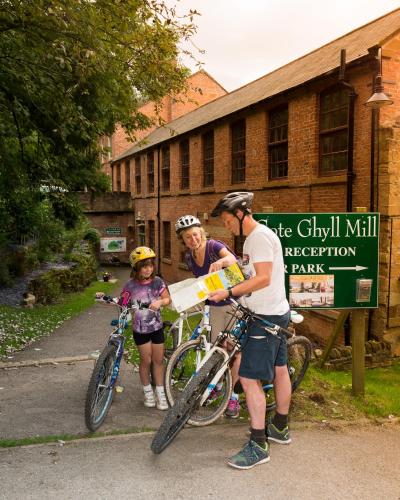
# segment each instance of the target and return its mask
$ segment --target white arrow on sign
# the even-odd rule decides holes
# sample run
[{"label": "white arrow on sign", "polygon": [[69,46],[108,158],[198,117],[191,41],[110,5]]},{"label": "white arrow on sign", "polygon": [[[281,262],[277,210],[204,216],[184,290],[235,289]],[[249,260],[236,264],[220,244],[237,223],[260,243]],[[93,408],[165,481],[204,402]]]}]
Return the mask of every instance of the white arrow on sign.
[{"label": "white arrow on sign", "polygon": [[359,271],[363,270],[368,269],[368,267],[360,266],[357,265],[353,267],[329,267],[329,270],[352,270]]}]

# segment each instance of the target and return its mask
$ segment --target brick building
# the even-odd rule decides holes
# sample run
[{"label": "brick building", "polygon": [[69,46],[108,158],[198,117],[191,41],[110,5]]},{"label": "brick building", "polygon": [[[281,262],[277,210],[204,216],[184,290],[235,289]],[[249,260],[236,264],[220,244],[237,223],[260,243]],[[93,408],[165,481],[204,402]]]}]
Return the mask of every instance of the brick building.
[{"label": "brick building", "polygon": [[[114,193],[95,197],[90,194],[82,193],[80,199],[85,211],[93,226],[99,230],[102,238],[100,252],[100,261],[105,262],[114,262],[118,261],[127,262],[130,251],[135,247],[137,235],[143,231],[143,225],[137,223],[135,228],[134,209],[134,204],[131,194],[134,178],[132,172],[133,168],[129,158],[124,161],[120,162],[113,181]],[[187,82],[187,91],[183,94],[173,96],[165,96],[157,110],[153,102],[147,102],[140,108],[141,112],[152,118],[159,119],[167,123],[221,96],[226,94],[226,90],[206,72],[202,70],[191,75]],[[102,155],[102,164],[104,171],[110,175],[111,171],[110,163],[116,156],[121,155],[133,145],[128,141],[124,129],[118,125],[116,131],[111,137],[102,137],[101,144],[106,148],[106,152]],[[155,129],[156,125],[145,131],[137,131],[136,136],[140,140]],[[112,251],[112,244],[115,248],[115,252]]]},{"label": "brick building", "polygon": [[[187,89],[185,93],[174,96],[168,95],[164,97],[159,105],[155,106],[154,102],[147,102],[140,107],[139,111],[155,121],[154,125],[148,129],[144,130],[139,130],[135,132],[137,140],[141,140],[156,128],[160,121],[168,123],[193,110],[204,104],[209,102],[227,93],[225,89],[210,75],[205,70],[200,70],[190,76],[187,81]],[[111,174],[110,161],[119,156],[132,147],[132,142],[128,140],[124,129],[118,124],[115,133],[110,137],[102,137],[101,142],[102,146],[107,149],[106,153],[102,155],[102,165],[106,173]]]},{"label": "brick building", "polygon": [[[276,212],[347,212],[361,206],[381,214],[379,309],[369,313],[369,336],[390,341],[395,353],[400,355],[400,191],[399,171],[400,149],[400,8],[280,68],[253,82],[196,109],[155,130],[147,136],[145,143],[134,145],[111,163],[114,191],[132,191],[135,216],[135,243],[153,246],[158,253],[161,273],[171,283],[189,276],[182,261],[182,249],[174,235],[174,222],[181,214],[192,213],[199,217],[210,235],[235,245],[229,233],[216,221],[208,217],[212,208],[224,192],[247,189],[255,192],[255,211],[262,212],[269,206]],[[323,332],[322,338],[328,336],[336,316],[336,311],[318,312],[309,312],[307,327],[311,332]],[[394,104],[373,110],[365,104],[376,89],[380,73],[387,94]]]}]

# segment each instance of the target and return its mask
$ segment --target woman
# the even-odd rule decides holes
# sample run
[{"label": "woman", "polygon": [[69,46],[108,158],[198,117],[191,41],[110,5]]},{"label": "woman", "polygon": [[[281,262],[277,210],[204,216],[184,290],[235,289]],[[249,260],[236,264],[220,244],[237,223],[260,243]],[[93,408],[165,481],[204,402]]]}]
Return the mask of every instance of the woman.
[{"label": "woman", "polygon": [[[229,266],[236,263],[236,257],[228,248],[228,247],[218,240],[210,239],[207,240],[205,232],[199,219],[192,215],[186,215],[179,218],[174,226],[178,237],[183,243],[187,249],[185,257],[185,260],[190,270],[196,278]],[[231,317],[227,314],[230,309],[229,301],[222,301],[218,303],[209,301],[210,309],[211,340],[214,341],[219,332],[223,330]],[[231,418],[235,418],[239,417],[240,407],[237,394],[233,393],[232,394],[225,414]]]}]

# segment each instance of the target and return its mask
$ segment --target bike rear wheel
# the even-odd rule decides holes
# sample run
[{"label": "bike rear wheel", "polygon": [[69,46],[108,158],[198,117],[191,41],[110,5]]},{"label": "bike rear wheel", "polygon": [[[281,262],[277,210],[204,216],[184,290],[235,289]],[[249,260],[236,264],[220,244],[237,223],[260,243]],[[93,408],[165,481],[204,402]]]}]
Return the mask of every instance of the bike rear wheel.
[{"label": "bike rear wheel", "polygon": [[208,385],[224,362],[223,356],[218,352],[214,352],[197,373],[195,377],[192,377],[173,407],[168,412],[164,420],[155,435],[151,444],[151,450],[156,454],[161,453],[173,440],[187,422],[198,404],[201,397]]},{"label": "bike rear wheel", "polygon": [[117,347],[113,345],[108,345],[100,355],[93,370],[86,394],[85,413],[85,422],[88,429],[93,432],[97,430],[105,420],[113,399],[116,380],[111,384],[116,360]]},{"label": "bike rear wheel", "polygon": [[288,340],[287,346],[288,352],[288,366],[292,389],[292,393],[297,389],[304,377],[310,362],[312,349],[310,340],[303,336],[294,336]]},{"label": "bike rear wheel", "polygon": [[[167,365],[165,376],[165,388],[168,401],[171,407],[178,400],[206,353],[203,343],[199,339],[182,344],[172,355]],[[217,420],[224,412],[228,403],[232,390],[232,379],[230,370],[228,368],[223,374],[217,385],[206,402],[197,408],[191,415],[188,424],[195,426],[205,426],[210,424]]]}]

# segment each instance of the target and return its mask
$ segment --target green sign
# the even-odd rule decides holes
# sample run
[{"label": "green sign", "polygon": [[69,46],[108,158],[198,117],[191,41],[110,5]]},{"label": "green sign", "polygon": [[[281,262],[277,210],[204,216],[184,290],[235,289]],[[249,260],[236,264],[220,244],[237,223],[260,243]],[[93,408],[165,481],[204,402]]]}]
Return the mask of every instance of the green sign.
[{"label": "green sign", "polygon": [[286,277],[286,287],[291,307],[313,309],[327,308],[331,309],[346,308],[378,308],[378,267],[379,245],[379,213],[314,213],[300,214],[270,213],[268,214],[253,214],[256,220],[272,229],[280,239],[283,249]]},{"label": "green sign", "polygon": [[115,235],[120,236],[122,233],[122,231],[120,227],[109,227],[107,228],[106,229],[106,234],[109,235]]}]

